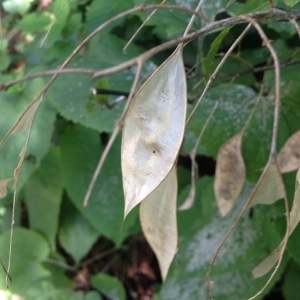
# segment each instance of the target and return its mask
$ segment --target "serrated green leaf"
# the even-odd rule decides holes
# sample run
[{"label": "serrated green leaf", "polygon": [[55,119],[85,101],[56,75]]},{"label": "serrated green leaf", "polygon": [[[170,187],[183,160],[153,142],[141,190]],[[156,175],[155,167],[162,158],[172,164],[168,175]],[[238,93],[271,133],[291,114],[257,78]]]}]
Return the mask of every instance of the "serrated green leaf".
[{"label": "serrated green leaf", "polygon": [[81,259],[85,256],[99,237],[99,232],[87,222],[87,221],[73,205],[74,204],[66,200],[63,204],[61,211],[61,222],[58,235],[61,246],[71,255],[77,264],[79,263]]},{"label": "serrated green leaf", "polygon": [[[46,240],[39,234],[32,230],[16,227],[14,231],[12,247],[13,254],[12,255],[12,263],[10,275],[12,279],[13,283],[10,290],[14,293],[20,294],[25,296],[31,286],[33,286],[40,281],[49,278],[50,274],[42,265],[42,262],[48,257],[50,249]],[[0,253],[1,259],[7,267],[9,248],[10,230],[6,230],[0,237]],[[5,281],[5,272],[0,272],[0,286],[1,290],[6,290]]]},{"label": "serrated green leaf", "polygon": [[76,126],[68,129],[63,135],[61,142],[61,150],[62,166],[67,193],[76,207],[89,223],[101,233],[112,240],[119,245],[127,235],[131,225],[136,221],[137,215],[135,214],[129,217],[123,229],[121,230],[123,215],[123,207],[124,203],[121,179],[120,160],[120,140],[118,140],[112,148],[104,165],[101,173],[97,181],[87,207],[83,207],[83,200],[91,178],[103,149],[101,145],[98,133],[80,126]]},{"label": "serrated green leaf", "polygon": [[59,163],[59,155],[58,150],[51,147],[49,152],[42,161],[40,167],[31,177],[25,187],[25,202],[28,209],[30,226],[31,228],[36,230],[43,234],[50,244],[53,251],[56,247],[56,237],[59,220],[60,207],[63,191],[63,183],[61,171]]},{"label": "serrated green leaf", "polygon": [[51,22],[51,18],[49,14],[37,12],[32,12],[34,13],[26,14],[26,15],[18,24],[19,28],[23,31],[33,34],[46,30],[49,26]]},{"label": "serrated green leaf", "polygon": [[[92,82],[88,75],[76,74],[68,74],[61,77],[52,85],[46,97],[52,103],[59,113],[66,119],[92,129],[99,131],[112,132],[116,122],[123,110],[125,100],[112,106],[94,105],[92,111],[90,105],[91,89],[97,87],[97,82]],[[126,42],[112,35],[108,34],[101,38],[94,38],[83,58],[72,64],[72,67],[79,68],[87,68],[100,69],[116,65],[136,55],[141,53],[141,49],[131,46],[130,51],[124,54],[122,50]],[[115,90],[127,93],[130,89],[134,74],[132,70],[127,71],[111,76],[108,80],[107,84],[111,90]],[[143,76],[149,76],[149,72],[150,64],[146,64]],[[116,96],[109,96],[107,100],[108,104],[116,100]]]},{"label": "serrated green leaf", "polygon": [[[124,11],[133,7],[133,4],[131,0],[126,1],[120,0],[115,0],[114,2],[102,1],[96,1],[92,3],[89,7],[86,15],[87,21],[85,25],[86,32],[90,32],[95,29],[101,24],[118,14]],[[120,24],[121,20],[117,21],[119,22],[114,22],[111,26],[111,27],[116,26]]]}]

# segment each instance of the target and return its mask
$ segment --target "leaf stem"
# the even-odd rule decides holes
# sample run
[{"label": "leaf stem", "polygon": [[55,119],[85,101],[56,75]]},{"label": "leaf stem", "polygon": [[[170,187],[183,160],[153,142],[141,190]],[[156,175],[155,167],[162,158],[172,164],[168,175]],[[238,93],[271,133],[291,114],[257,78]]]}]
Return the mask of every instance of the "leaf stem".
[{"label": "leaf stem", "polygon": [[141,59],[138,63],[137,71],[134,80],[128,99],[121,115],[117,121],[113,132],[100,158],[88,187],[85,197],[84,196],[83,206],[86,207],[87,205],[96,181],[102,168],[104,163],[111,148],[119,132],[123,125],[124,120],[128,110],[130,104],[138,84],[143,62]]}]

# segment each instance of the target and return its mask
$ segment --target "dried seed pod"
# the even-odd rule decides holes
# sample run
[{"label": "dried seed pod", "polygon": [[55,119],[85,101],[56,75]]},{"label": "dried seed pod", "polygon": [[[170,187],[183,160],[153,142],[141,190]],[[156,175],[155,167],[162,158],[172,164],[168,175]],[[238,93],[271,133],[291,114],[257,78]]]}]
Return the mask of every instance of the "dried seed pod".
[{"label": "dried seed pod", "polygon": [[177,251],[178,236],[177,229],[176,207],[177,193],[177,179],[176,168],[175,165],[167,176],[156,189],[152,192],[141,202],[140,211],[140,218],[142,229],[146,238],[157,257],[159,264],[163,280],[165,280],[171,263]]},{"label": "dried seed pod", "polygon": [[187,97],[186,92],[186,82],[181,50],[177,50],[174,54],[169,57],[144,84],[133,99],[124,122],[122,141],[121,159],[123,180],[123,185],[125,197],[125,217],[131,210],[151,193],[166,177],[172,168],[176,160],[182,141],[184,135]]},{"label": "dried seed pod", "polygon": [[214,188],[216,199],[221,215],[224,216],[230,211],[236,199],[240,193],[243,187],[245,180],[246,172],[244,163],[241,151],[242,133],[239,133],[223,144],[219,151],[217,158],[215,178],[214,184]]},{"label": "dried seed pod", "polygon": [[278,165],[281,173],[285,173],[297,170],[300,166],[300,131],[298,131],[292,135],[287,141],[281,150],[278,154],[277,159]]}]

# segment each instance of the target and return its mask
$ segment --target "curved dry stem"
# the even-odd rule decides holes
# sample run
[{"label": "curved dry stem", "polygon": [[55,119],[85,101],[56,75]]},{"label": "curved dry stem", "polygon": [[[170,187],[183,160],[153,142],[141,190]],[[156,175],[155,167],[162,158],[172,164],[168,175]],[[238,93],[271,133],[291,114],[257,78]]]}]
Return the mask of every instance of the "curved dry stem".
[{"label": "curved dry stem", "polygon": [[278,58],[276,52],[271,44],[271,41],[269,40],[259,24],[254,19],[247,17],[242,17],[244,18],[255,27],[261,38],[263,42],[263,46],[267,47],[271,55],[274,62],[275,80],[275,96],[274,113],[273,128],[271,146],[271,155],[276,154],[278,129],[279,122],[280,106],[280,66]]},{"label": "curved dry stem", "polygon": [[292,19],[290,19],[291,24],[294,26],[299,36],[300,39],[300,26],[299,25],[293,17]]},{"label": "curved dry stem", "polygon": [[54,25],[57,20],[57,19],[62,12],[65,6],[68,2],[68,0],[65,0],[57,14],[57,15],[58,16],[54,15],[54,18],[49,28],[41,42],[40,47],[44,47],[43,46],[48,36]]},{"label": "curved dry stem", "polygon": [[[270,41],[264,32],[259,24],[254,20],[250,18],[246,18],[256,29],[260,36],[263,42],[263,45],[267,47],[272,57],[274,62],[275,82],[275,94],[274,113],[273,128],[271,145],[270,154],[270,160],[274,159],[276,162],[277,146],[277,139],[279,122],[280,110],[280,67],[278,58],[277,54]],[[286,233],[283,240],[283,245],[280,252],[280,256],[276,266],[266,283],[261,290],[252,297],[248,299],[250,300],[254,299],[262,293],[269,284],[272,279],[276,273],[281,263],[283,256],[288,240],[290,229],[289,208],[286,193],[284,190],[285,194],[284,200],[286,213],[286,222],[287,224],[286,229]]]},{"label": "curved dry stem", "polygon": [[[179,45],[181,43],[187,43],[199,37],[212,33],[225,27],[244,23],[248,23],[242,17],[250,17],[261,22],[266,21],[288,21],[291,19],[295,20],[300,20],[300,14],[294,14],[276,9],[272,9],[267,11],[250,14],[243,16],[229,18],[213,22],[209,24],[201,29],[182,37],[180,37],[164,43],[151,49],[136,57],[122,63],[116,66],[110,67],[99,71],[91,69],[65,69],[65,67],[69,62],[65,62],[63,69],[62,67],[57,70],[51,70],[40,73],[29,75],[19,79],[2,84],[0,84],[0,91],[5,90],[16,84],[39,77],[53,75],[57,76],[62,74],[77,73],[85,74],[91,76],[93,79],[110,75],[117,73],[136,65],[138,60],[142,59],[145,61],[160,52]],[[86,43],[112,22],[106,22],[101,25],[101,29],[98,28],[85,39],[74,51],[71,55],[71,60]],[[139,7],[125,12],[118,15],[113,19],[115,21],[131,13],[142,9]],[[192,10],[184,9],[179,9],[188,13],[197,15],[197,13]],[[173,6],[160,6],[160,9],[165,9],[168,7],[171,9],[176,9]],[[157,4],[153,6],[145,6],[144,9],[157,8]],[[258,73],[265,66],[257,69]]]},{"label": "curved dry stem", "polygon": [[213,115],[219,104],[219,101],[217,101],[214,106],[209,115],[205,123],[200,132],[200,133],[192,150],[190,153],[191,163],[192,161],[191,176],[191,186],[190,191],[188,196],[181,206],[177,209],[181,211],[190,209],[193,206],[196,194],[196,182],[198,178],[198,166],[196,160],[196,156],[198,147],[203,135],[207,128],[209,123],[212,119]]},{"label": "curved dry stem", "polygon": [[195,10],[195,12],[191,18],[187,26],[183,35],[184,36],[186,36],[190,30],[193,24],[196,17],[196,15],[199,11],[204,2],[204,0],[200,0]]},{"label": "curved dry stem", "polygon": [[[267,166],[273,161],[277,162],[276,161],[276,148],[278,128],[279,117],[280,107],[280,70],[279,61],[276,53],[269,40],[260,26],[255,20],[244,16],[247,21],[256,28],[263,42],[263,45],[267,47],[272,57],[274,62],[275,76],[275,95],[274,116],[272,137],[270,153],[269,160]],[[246,203],[238,216],[227,232],[221,243],[218,247],[216,252],[213,257],[213,258],[209,265],[206,276],[206,283],[208,294],[210,299],[212,299],[211,291],[210,276],[211,271],[214,264],[225,242],[232,233],[242,217],[244,213],[249,207],[250,202],[252,198],[251,194]],[[286,247],[289,235],[290,229],[289,210],[286,192],[284,189],[284,199],[286,215],[286,223],[287,221],[286,232],[283,241],[283,245],[280,251],[280,256],[278,261],[272,273],[267,281],[260,291],[253,296],[248,299],[253,300],[262,293],[269,284],[278,270],[282,260],[284,251]]]},{"label": "curved dry stem", "polygon": [[83,202],[83,206],[87,206],[90,197],[96,181],[97,179],[109,152],[117,136],[123,125],[123,122],[127,113],[130,104],[137,87],[142,67],[143,62],[141,59],[138,63],[137,67],[137,71],[131,89],[128,99],[122,113],[120,117],[117,121],[113,132],[101,156],[93,175],[88,188]]},{"label": "curved dry stem", "polygon": [[[25,157],[29,142],[31,134],[33,123],[33,121],[32,121],[29,127],[29,128],[24,147],[21,152],[20,156],[20,160],[14,172],[15,172],[14,177],[14,189],[13,198],[12,213],[10,231],[9,251],[8,262],[6,277],[6,284],[8,287],[11,280],[11,279],[9,274],[11,266],[12,254],[12,249],[13,233],[13,229],[15,221],[15,214],[17,191],[17,187],[21,171]],[[39,106],[42,100],[43,99],[40,99]],[[36,113],[33,117],[33,120],[34,120]]]},{"label": "curved dry stem", "polygon": [[[139,27],[128,41],[124,47],[123,50],[124,53],[128,47],[139,33],[145,25],[152,17],[157,11],[159,9],[154,9],[147,17]],[[167,0],[163,0],[160,5],[163,5],[166,1]]]}]

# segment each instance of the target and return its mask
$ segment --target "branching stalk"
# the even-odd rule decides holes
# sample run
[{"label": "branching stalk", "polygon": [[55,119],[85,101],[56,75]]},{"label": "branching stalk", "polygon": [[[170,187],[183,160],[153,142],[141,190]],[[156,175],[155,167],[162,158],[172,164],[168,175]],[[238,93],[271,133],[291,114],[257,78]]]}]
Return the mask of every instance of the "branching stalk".
[{"label": "branching stalk", "polygon": [[118,134],[121,129],[130,104],[137,87],[140,75],[143,62],[144,61],[139,61],[137,70],[131,90],[121,116],[120,117],[117,121],[113,132],[101,156],[93,175],[86,193],[83,203],[84,206],[87,206],[90,196],[100,172],[106,159],[109,152]]}]

